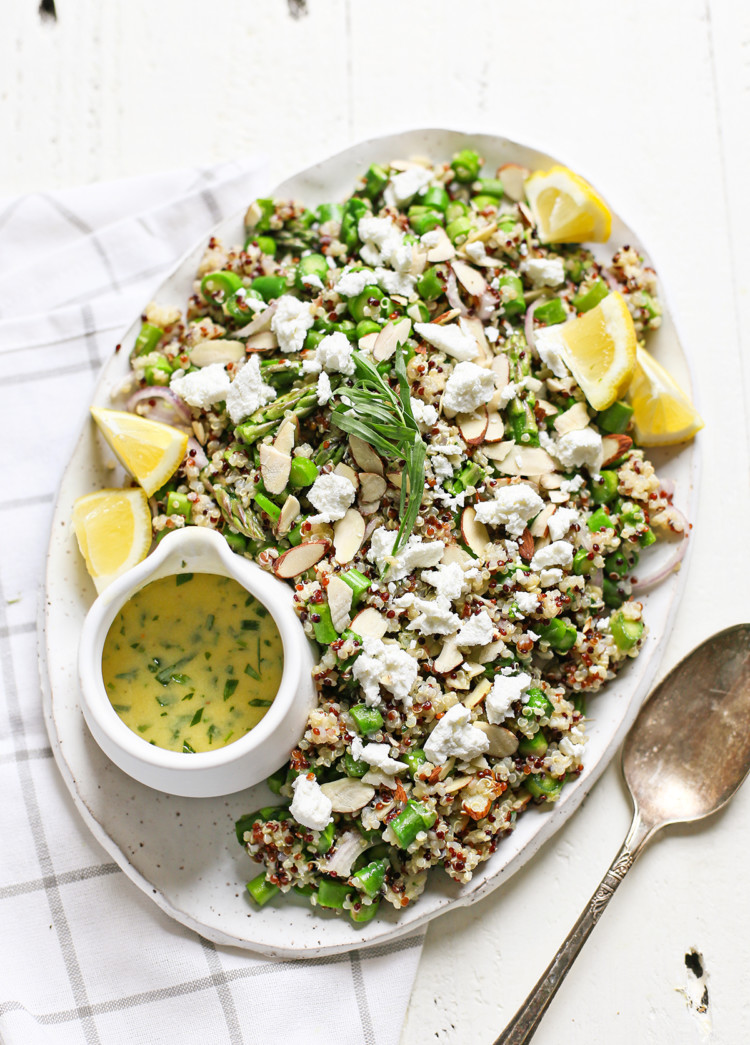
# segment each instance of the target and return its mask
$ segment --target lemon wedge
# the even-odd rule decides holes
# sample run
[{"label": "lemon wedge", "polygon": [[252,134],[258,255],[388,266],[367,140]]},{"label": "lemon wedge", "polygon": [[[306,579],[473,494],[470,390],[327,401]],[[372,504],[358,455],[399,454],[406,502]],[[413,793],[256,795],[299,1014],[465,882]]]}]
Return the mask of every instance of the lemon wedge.
[{"label": "lemon wedge", "polygon": [[171,426],[127,412],[92,407],[91,412],[104,437],[122,465],[140,485],[149,497],[170,479],[184,458],[187,446],[188,435]]},{"label": "lemon wedge", "polygon": [[637,442],[644,446],[672,445],[689,440],[705,425],[689,399],[666,370],[645,350],[639,347],[637,351],[635,371],[627,396],[633,408],[633,421]]},{"label": "lemon wedge", "polygon": [[80,497],[74,503],[72,521],[80,549],[98,593],[102,592],[114,579],[144,559],[148,553],[152,540],[152,525],[147,496],[142,489],[133,488],[124,490],[107,489]]},{"label": "lemon wedge", "polygon": [[562,166],[555,166],[546,171],[535,172],[525,182],[526,195],[532,210],[537,226],[540,240],[547,243],[605,242],[609,237],[611,230],[612,215],[605,202],[589,183],[569,169]]},{"label": "lemon wedge", "polygon": [[591,406],[598,411],[606,409],[626,392],[633,376],[636,358],[637,340],[632,318],[622,295],[615,292],[609,294],[595,307],[577,318],[555,328],[559,333],[560,349],[566,364],[575,377]]}]

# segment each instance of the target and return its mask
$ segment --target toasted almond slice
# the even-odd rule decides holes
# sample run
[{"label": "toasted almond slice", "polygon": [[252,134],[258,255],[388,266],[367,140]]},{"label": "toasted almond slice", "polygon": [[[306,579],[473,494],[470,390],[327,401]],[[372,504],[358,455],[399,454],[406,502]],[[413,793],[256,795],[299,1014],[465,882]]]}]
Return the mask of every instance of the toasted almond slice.
[{"label": "toasted almond slice", "polygon": [[361,487],[360,499],[364,502],[379,502],[386,490],[387,486],[385,478],[380,474],[369,472],[364,472],[359,474],[359,480]]},{"label": "toasted almond slice", "polygon": [[278,342],[276,336],[271,330],[259,332],[250,336],[245,343],[246,352],[253,352],[268,351],[278,347]]},{"label": "toasted almond slice", "polygon": [[355,488],[355,490],[359,488],[359,475],[353,468],[341,462],[334,467],[334,474],[339,475],[349,480]]},{"label": "toasted almond slice", "polygon": [[385,361],[393,356],[398,345],[403,344],[411,333],[412,322],[410,318],[404,317],[396,321],[389,321],[378,334],[372,349],[372,357],[378,362]]},{"label": "toasted almond slice", "polygon": [[382,475],[384,471],[382,461],[376,452],[362,439],[353,435],[349,435],[349,446],[352,455],[361,472],[372,472]]},{"label": "toasted almond slice", "polygon": [[482,295],[487,290],[487,283],[481,273],[477,271],[474,267],[462,261],[456,260],[452,263],[453,272],[458,280],[470,295],[477,297]]},{"label": "toasted almond slice", "polygon": [[282,506],[280,515],[275,528],[276,535],[280,537],[284,536],[290,529],[300,513],[300,503],[296,496],[290,495],[284,502]]},{"label": "toasted almond slice", "polygon": [[332,811],[342,813],[352,813],[364,807],[375,796],[375,788],[371,785],[363,783],[360,779],[344,777],[321,784],[321,791],[332,802]]},{"label": "toasted almond slice", "polygon": [[442,790],[444,794],[452,794],[457,792],[464,788],[475,777],[468,775],[463,775],[452,779]]},{"label": "toasted almond slice", "polygon": [[545,490],[559,490],[562,483],[562,476],[558,473],[548,473],[538,477],[540,487]]},{"label": "toasted almond slice", "polygon": [[497,443],[493,443],[485,446],[482,451],[487,458],[499,464],[503,462],[510,453],[516,446],[515,440],[507,440]]},{"label": "toasted almond slice", "polygon": [[462,566],[470,566],[474,561],[467,551],[456,544],[449,544],[446,547],[440,561],[440,565],[447,565],[456,562]]},{"label": "toasted almond slice", "polygon": [[[386,478],[391,485],[396,487],[397,491],[401,489],[401,485],[404,480],[403,472],[388,472]],[[409,477],[407,474],[406,481],[406,489],[409,490]]]},{"label": "toasted almond slice", "polygon": [[536,402],[536,406],[540,408],[546,416],[557,414],[557,407],[548,401],[537,397]]},{"label": "toasted almond slice", "polygon": [[564,435],[570,432],[581,430],[587,426],[589,422],[589,417],[586,405],[582,402],[577,402],[571,407],[556,417],[553,423],[555,429],[558,435]]},{"label": "toasted almond slice", "polygon": [[379,332],[372,332],[372,333],[365,335],[358,340],[358,346],[360,350],[371,353],[379,336]]},{"label": "toasted almond slice", "polygon": [[297,576],[314,566],[324,555],[329,545],[328,540],[317,540],[307,542],[291,548],[276,559],[273,565],[274,573],[279,577],[286,579]]},{"label": "toasted almond slice", "polygon": [[523,532],[522,536],[519,542],[519,555],[523,560],[527,562],[531,560],[535,551],[535,541],[533,536],[527,527]]},{"label": "toasted almond slice", "polygon": [[261,476],[266,489],[270,494],[279,494],[284,491],[289,478],[291,466],[291,454],[281,452],[270,444],[260,444],[259,451]]},{"label": "toasted almond slice", "polygon": [[503,640],[497,640],[481,648],[473,654],[481,664],[492,663],[500,657],[508,654]]},{"label": "toasted almond slice", "polygon": [[487,752],[491,757],[502,758],[512,755],[516,752],[519,742],[517,737],[509,730],[502,726],[477,721],[476,727],[486,734],[490,742]]},{"label": "toasted almond slice", "polygon": [[326,592],[333,626],[338,633],[343,632],[350,622],[350,613],[353,597],[353,590],[336,574],[329,577]]},{"label": "toasted almond slice", "polygon": [[[487,679],[483,679],[463,701],[464,705],[470,709],[482,702],[491,688],[491,682]],[[480,672],[484,667],[479,665]]]},{"label": "toasted almond slice", "polygon": [[462,437],[467,444],[472,445],[477,445],[484,440],[488,425],[488,413],[486,407],[482,406],[479,410],[468,414],[458,414],[456,417],[456,422]]},{"label": "toasted almond slice", "polygon": [[446,639],[443,644],[441,651],[433,666],[435,671],[439,674],[443,675],[447,675],[456,670],[463,661],[463,655],[459,650],[455,642],[455,636]]},{"label": "toasted almond slice", "polygon": [[386,619],[379,611],[372,607],[367,607],[354,616],[352,621],[350,627],[353,632],[363,638],[369,637],[380,639],[386,634],[388,623]]},{"label": "toasted almond slice", "polygon": [[504,424],[500,415],[496,410],[488,410],[488,425],[484,437],[485,443],[496,443],[502,440],[504,433]]},{"label": "toasted almond slice", "polygon": [[421,276],[427,264],[427,253],[425,249],[415,244],[412,249],[412,261],[410,269],[410,274],[417,277]]},{"label": "toasted almond slice", "polygon": [[273,442],[273,447],[281,453],[289,455],[294,447],[297,434],[297,428],[298,422],[296,417],[288,417],[282,423]]},{"label": "toasted almond slice", "polygon": [[603,460],[603,466],[611,464],[625,453],[632,447],[633,443],[631,438],[623,434],[606,435],[602,440]]},{"label": "toasted almond slice", "polygon": [[369,517],[375,514],[381,506],[381,500],[368,502],[359,502],[359,510],[364,517]]},{"label": "toasted almond slice", "polygon": [[202,368],[217,363],[223,364],[239,362],[245,358],[245,345],[240,341],[224,339],[204,340],[196,345],[189,352],[190,360],[193,365]]},{"label": "toasted almond slice", "polygon": [[523,201],[525,197],[525,180],[529,177],[530,171],[526,168],[514,163],[508,163],[499,167],[497,171],[497,176],[501,181],[505,195],[511,200],[515,202]]},{"label": "toasted almond slice", "polygon": [[[496,221],[489,224],[472,230],[466,237],[466,243],[481,241],[486,243],[490,240],[497,230],[498,227]],[[492,260],[491,265],[496,266],[496,261]]]},{"label": "toasted almond slice", "polygon": [[490,401],[488,405],[490,409],[499,409],[502,404],[502,400],[503,392],[510,380],[510,368],[508,358],[504,355],[497,355],[492,358],[490,366],[496,376],[496,385],[497,391]]},{"label": "toasted almond slice", "polygon": [[550,518],[554,513],[557,507],[553,504],[547,504],[538,514],[529,528],[530,533],[534,537],[543,537],[547,531],[548,523]]},{"label": "toasted almond slice", "polygon": [[460,319],[459,324],[463,331],[470,334],[475,338],[479,350],[479,354],[473,361],[476,365],[491,367],[494,356],[484,332],[484,327],[481,321],[475,316],[467,316]]},{"label": "toasted almond slice", "polygon": [[516,444],[512,450],[499,463],[499,469],[503,474],[508,475],[538,476],[555,471],[555,463],[551,456],[543,449],[536,447],[520,446]]},{"label": "toasted almond slice", "polygon": [[482,555],[490,542],[489,535],[486,526],[477,520],[475,510],[471,505],[463,510],[461,517],[461,532],[466,545],[478,556]]},{"label": "toasted almond slice", "polygon": [[342,519],[336,521],[333,530],[334,534],[333,541],[335,553],[334,558],[336,562],[343,565],[349,562],[359,550],[364,539],[365,527],[365,520],[356,509],[349,508]]},{"label": "toasted almond slice", "polygon": [[437,243],[427,251],[427,261],[433,264],[450,260],[455,257],[456,252],[453,244],[445,231],[441,226],[437,226],[433,231],[436,233]]},{"label": "toasted almond slice", "polygon": [[432,323],[440,325],[445,325],[461,315],[460,309],[456,309],[454,308],[442,313],[431,320]]}]

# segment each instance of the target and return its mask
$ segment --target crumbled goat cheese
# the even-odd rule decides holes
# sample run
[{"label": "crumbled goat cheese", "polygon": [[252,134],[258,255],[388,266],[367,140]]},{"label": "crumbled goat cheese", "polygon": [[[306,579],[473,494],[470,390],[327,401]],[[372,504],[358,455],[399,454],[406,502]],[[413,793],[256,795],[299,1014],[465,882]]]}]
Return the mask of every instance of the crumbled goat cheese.
[{"label": "crumbled goat cheese", "polygon": [[419,191],[427,186],[432,179],[432,173],[422,168],[412,168],[391,177],[390,185],[395,203],[400,206],[412,199]]},{"label": "crumbled goat cheese", "polygon": [[430,461],[435,478],[439,481],[452,478],[454,470],[449,460],[443,454],[435,454],[430,457]]},{"label": "crumbled goat cheese", "polygon": [[421,575],[422,580],[436,589],[437,594],[451,601],[455,601],[470,590],[472,580],[479,576],[479,570],[475,567],[464,568],[458,561],[446,564],[440,564],[434,571],[423,571]]},{"label": "crumbled goat cheese", "polygon": [[491,326],[485,328],[485,336],[488,341],[493,344],[497,342],[499,338],[499,328]]},{"label": "crumbled goat cheese", "polygon": [[276,390],[262,380],[258,356],[253,354],[236,374],[226,395],[226,404],[229,415],[233,424],[238,424],[245,418],[252,414],[262,406],[276,399]]},{"label": "crumbled goat cheese", "polygon": [[427,428],[431,428],[437,423],[438,417],[438,412],[436,408],[420,399],[414,397],[410,397],[410,402],[414,418],[418,424],[423,425]]},{"label": "crumbled goat cheese", "polygon": [[188,404],[195,407],[206,410],[217,402],[225,399],[230,386],[230,378],[223,364],[215,363],[183,376],[173,376],[170,382],[170,389]]},{"label": "crumbled goat cheese", "polygon": [[529,614],[535,611],[538,606],[538,598],[537,594],[533,592],[518,591],[514,593],[514,599],[519,612],[523,614]]},{"label": "crumbled goat cheese", "polygon": [[439,595],[433,600],[419,598],[410,592],[394,601],[395,606],[400,609],[415,608],[419,615],[409,623],[408,630],[417,630],[424,635],[447,635],[452,634],[459,628],[460,618],[451,611],[451,602],[443,596]]},{"label": "crumbled goat cheese", "polygon": [[544,506],[543,499],[526,483],[498,488],[494,491],[494,499],[480,502],[476,505],[476,517],[480,522],[496,526],[501,524],[505,525],[507,532],[514,536],[521,536],[528,521],[536,515]]},{"label": "crumbled goat cheese", "polygon": [[359,253],[366,265],[378,266],[390,265],[396,272],[405,272],[410,269],[412,262],[412,245],[404,242],[404,234],[398,229],[390,218],[379,218],[365,215],[358,223],[358,233],[363,245]]},{"label": "crumbled goat cheese", "polygon": [[309,500],[320,514],[314,517],[316,522],[332,522],[343,518],[356,496],[356,491],[350,480],[344,476],[328,473],[324,473],[317,478],[307,494]]},{"label": "crumbled goat cheese", "polygon": [[564,378],[568,376],[569,372],[561,351],[562,339],[557,325],[541,329],[535,333],[535,347],[542,361],[552,372],[558,378]]},{"label": "crumbled goat cheese", "polygon": [[582,488],[585,484],[584,478],[579,474],[568,480],[563,479],[560,484],[560,488],[564,493],[573,494]]},{"label": "crumbled goat cheese", "polygon": [[301,300],[291,295],[284,295],[278,299],[275,315],[271,318],[271,330],[276,335],[281,351],[287,353],[298,352],[302,349],[307,331],[312,327],[314,320],[310,303]]},{"label": "crumbled goat cheese", "polygon": [[540,584],[542,588],[550,587],[557,584],[562,579],[563,573],[559,568],[552,568],[548,569],[542,569],[540,573]]},{"label": "crumbled goat cheese", "polygon": [[361,739],[358,735],[354,735],[350,745],[351,755],[354,760],[360,760],[363,749],[363,744]]},{"label": "crumbled goat cheese", "polygon": [[363,747],[360,755],[360,759],[390,775],[394,775],[398,773],[403,772],[408,768],[406,764],[390,757],[390,752],[393,750],[389,744],[383,743],[368,743]]},{"label": "crumbled goat cheese", "polygon": [[440,244],[442,238],[440,232],[434,229],[423,234],[420,238],[420,244],[429,250]]},{"label": "crumbled goat cheese", "polygon": [[417,277],[407,272],[395,271],[380,266],[375,269],[375,276],[377,284],[389,295],[397,295],[409,298],[414,295]]},{"label": "crumbled goat cheese", "polygon": [[517,397],[519,387],[519,383],[513,382],[511,381],[501,389],[498,399],[498,406],[501,408],[505,408],[511,401]]},{"label": "crumbled goat cheese", "polygon": [[365,287],[373,285],[375,281],[375,275],[371,270],[365,269],[355,271],[345,270],[333,289],[341,296],[346,297],[354,297],[360,294],[364,291]]},{"label": "crumbled goat cheese", "polygon": [[521,263],[520,268],[529,278],[534,287],[540,287],[545,286],[554,287],[564,282],[565,278],[564,264],[562,258],[531,258]]},{"label": "crumbled goat cheese", "polygon": [[388,568],[387,580],[398,581],[418,568],[435,566],[441,560],[445,547],[444,541],[423,542],[421,536],[412,535],[405,546],[393,557],[392,550],[396,537],[396,531],[380,527],[373,532],[366,556],[370,562],[375,562],[381,572]]},{"label": "crumbled goat cheese", "polygon": [[309,373],[319,373],[322,369],[332,373],[341,373],[348,376],[353,374],[355,370],[351,344],[342,331],[335,331],[322,338],[315,350],[314,357],[303,360],[303,371]]},{"label": "crumbled goat cheese", "polygon": [[578,760],[583,756],[586,740],[586,736],[578,726],[572,726],[568,735],[562,738],[559,744],[559,749],[562,754],[572,758]]},{"label": "crumbled goat cheese", "polygon": [[558,540],[536,551],[530,563],[531,569],[536,571],[555,566],[569,566],[572,561],[574,552],[573,545],[566,541]]},{"label": "crumbled goat cheese", "polygon": [[490,401],[495,393],[495,376],[493,372],[470,362],[462,361],[457,364],[447,381],[442,400],[444,409],[454,413],[469,413]]},{"label": "crumbled goat cheese", "polygon": [[450,323],[443,325],[434,323],[418,322],[414,324],[414,330],[422,339],[435,348],[460,361],[473,360],[478,354],[478,347],[476,339],[471,333],[465,330],[457,323]]},{"label": "crumbled goat cheese", "polygon": [[447,711],[439,721],[425,743],[424,750],[429,761],[436,765],[444,764],[450,756],[464,761],[468,761],[488,750],[489,740],[486,734],[471,723],[470,711],[461,704],[456,704]]},{"label": "crumbled goat cheese", "polygon": [[477,240],[470,243],[467,243],[464,248],[466,255],[474,262],[478,264],[484,260],[487,256],[484,242],[480,240]]},{"label": "crumbled goat cheese", "polygon": [[575,521],[579,520],[579,514],[575,509],[563,507],[558,507],[548,521],[548,527],[549,535],[552,541],[557,541],[562,539]]},{"label": "crumbled goat cheese", "polygon": [[385,644],[382,640],[369,637],[363,639],[363,651],[357,658],[352,669],[352,674],[360,684],[365,696],[365,701],[370,707],[381,703],[379,689],[381,685],[406,706],[410,705],[409,693],[418,677],[418,663],[411,655],[394,643]]},{"label": "crumbled goat cheese", "polygon": [[325,287],[319,276],[311,273],[302,276],[301,281],[303,285],[313,287],[324,291]]},{"label": "crumbled goat cheese", "polygon": [[590,474],[598,474],[601,468],[603,456],[602,443],[602,437],[589,426],[580,430],[567,433],[558,439],[556,444],[555,455],[566,470],[571,471],[577,468],[586,467]]},{"label": "crumbled goat cheese", "polygon": [[329,375],[324,371],[319,374],[316,388],[316,392],[319,406],[323,406],[327,404],[332,394],[332,390]]},{"label": "crumbled goat cheese", "polygon": [[485,700],[485,708],[488,721],[492,724],[499,724],[508,716],[513,703],[521,698],[531,684],[532,677],[524,672],[514,676],[496,675],[492,687]]},{"label": "crumbled goat cheese", "polygon": [[323,792],[319,784],[311,774],[302,773],[292,782],[293,796],[289,811],[300,824],[313,830],[323,831],[332,819],[332,803]]},{"label": "crumbled goat cheese", "polygon": [[473,646],[486,645],[492,641],[495,633],[495,625],[487,612],[484,608],[480,613],[467,619],[458,632],[456,642],[458,646]]}]

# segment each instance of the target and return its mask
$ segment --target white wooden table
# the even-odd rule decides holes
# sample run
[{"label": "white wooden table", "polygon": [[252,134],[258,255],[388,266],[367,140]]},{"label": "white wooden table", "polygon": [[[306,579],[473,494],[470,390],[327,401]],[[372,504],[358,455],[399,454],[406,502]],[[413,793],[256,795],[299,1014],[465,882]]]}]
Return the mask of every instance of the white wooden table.
[{"label": "white wooden table", "polygon": [[[663,662],[664,672],[706,635],[748,616],[748,301],[750,212],[747,190],[750,77],[750,7],[728,0],[632,0],[626,5],[584,0],[502,3],[497,0],[430,1],[284,0],[57,0],[58,21],[40,19],[36,0],[4,0],[0,98],[0,193],[18,192],[113,178],[266,151],[278,177],[362,138],[411,126],[452,126],[504,134],[548,150],[591,179],[648,243],[693,364],[696,396],[703,413],[703,494],[695,524],[689,582]],[[628,1045],[632,1042],[733,1045],[747,1039],[750,901],[745,882],[750,839],[750,787],[723,813],[700,827],[670,830],[644,857],[625,882],[564,985],[535,1039],[541,1045]],[[490,1043],[521,1002],[594,889],[625,834],[631,814],[616,760],[574,818],[524,871],[486,901],[431,924],[403,1034],[402,1045]],[[684,958],[695,948],[707,973],[709,1010],[702,1016],[690,1002],[703,990]]]}]

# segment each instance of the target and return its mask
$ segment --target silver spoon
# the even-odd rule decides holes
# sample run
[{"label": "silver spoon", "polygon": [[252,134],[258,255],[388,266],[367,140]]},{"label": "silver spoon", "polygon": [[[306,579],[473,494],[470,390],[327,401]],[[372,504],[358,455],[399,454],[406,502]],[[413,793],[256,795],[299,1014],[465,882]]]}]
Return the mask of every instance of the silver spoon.
[{"label": "silver spoon", "polygon": [[750,769],[750,624],[739,624],[718,633],[699,645],[664,678],[644,705],[626,738],[623,754],[623,773],[635,807],[632,824],[621,850],[566,939],[524,1003],[494,1045],[522,1045],[530,1041],[550,1003],[585,942],[624,877],[651,838],[665,825],[699,820],[717,811],[734,795]]}]

